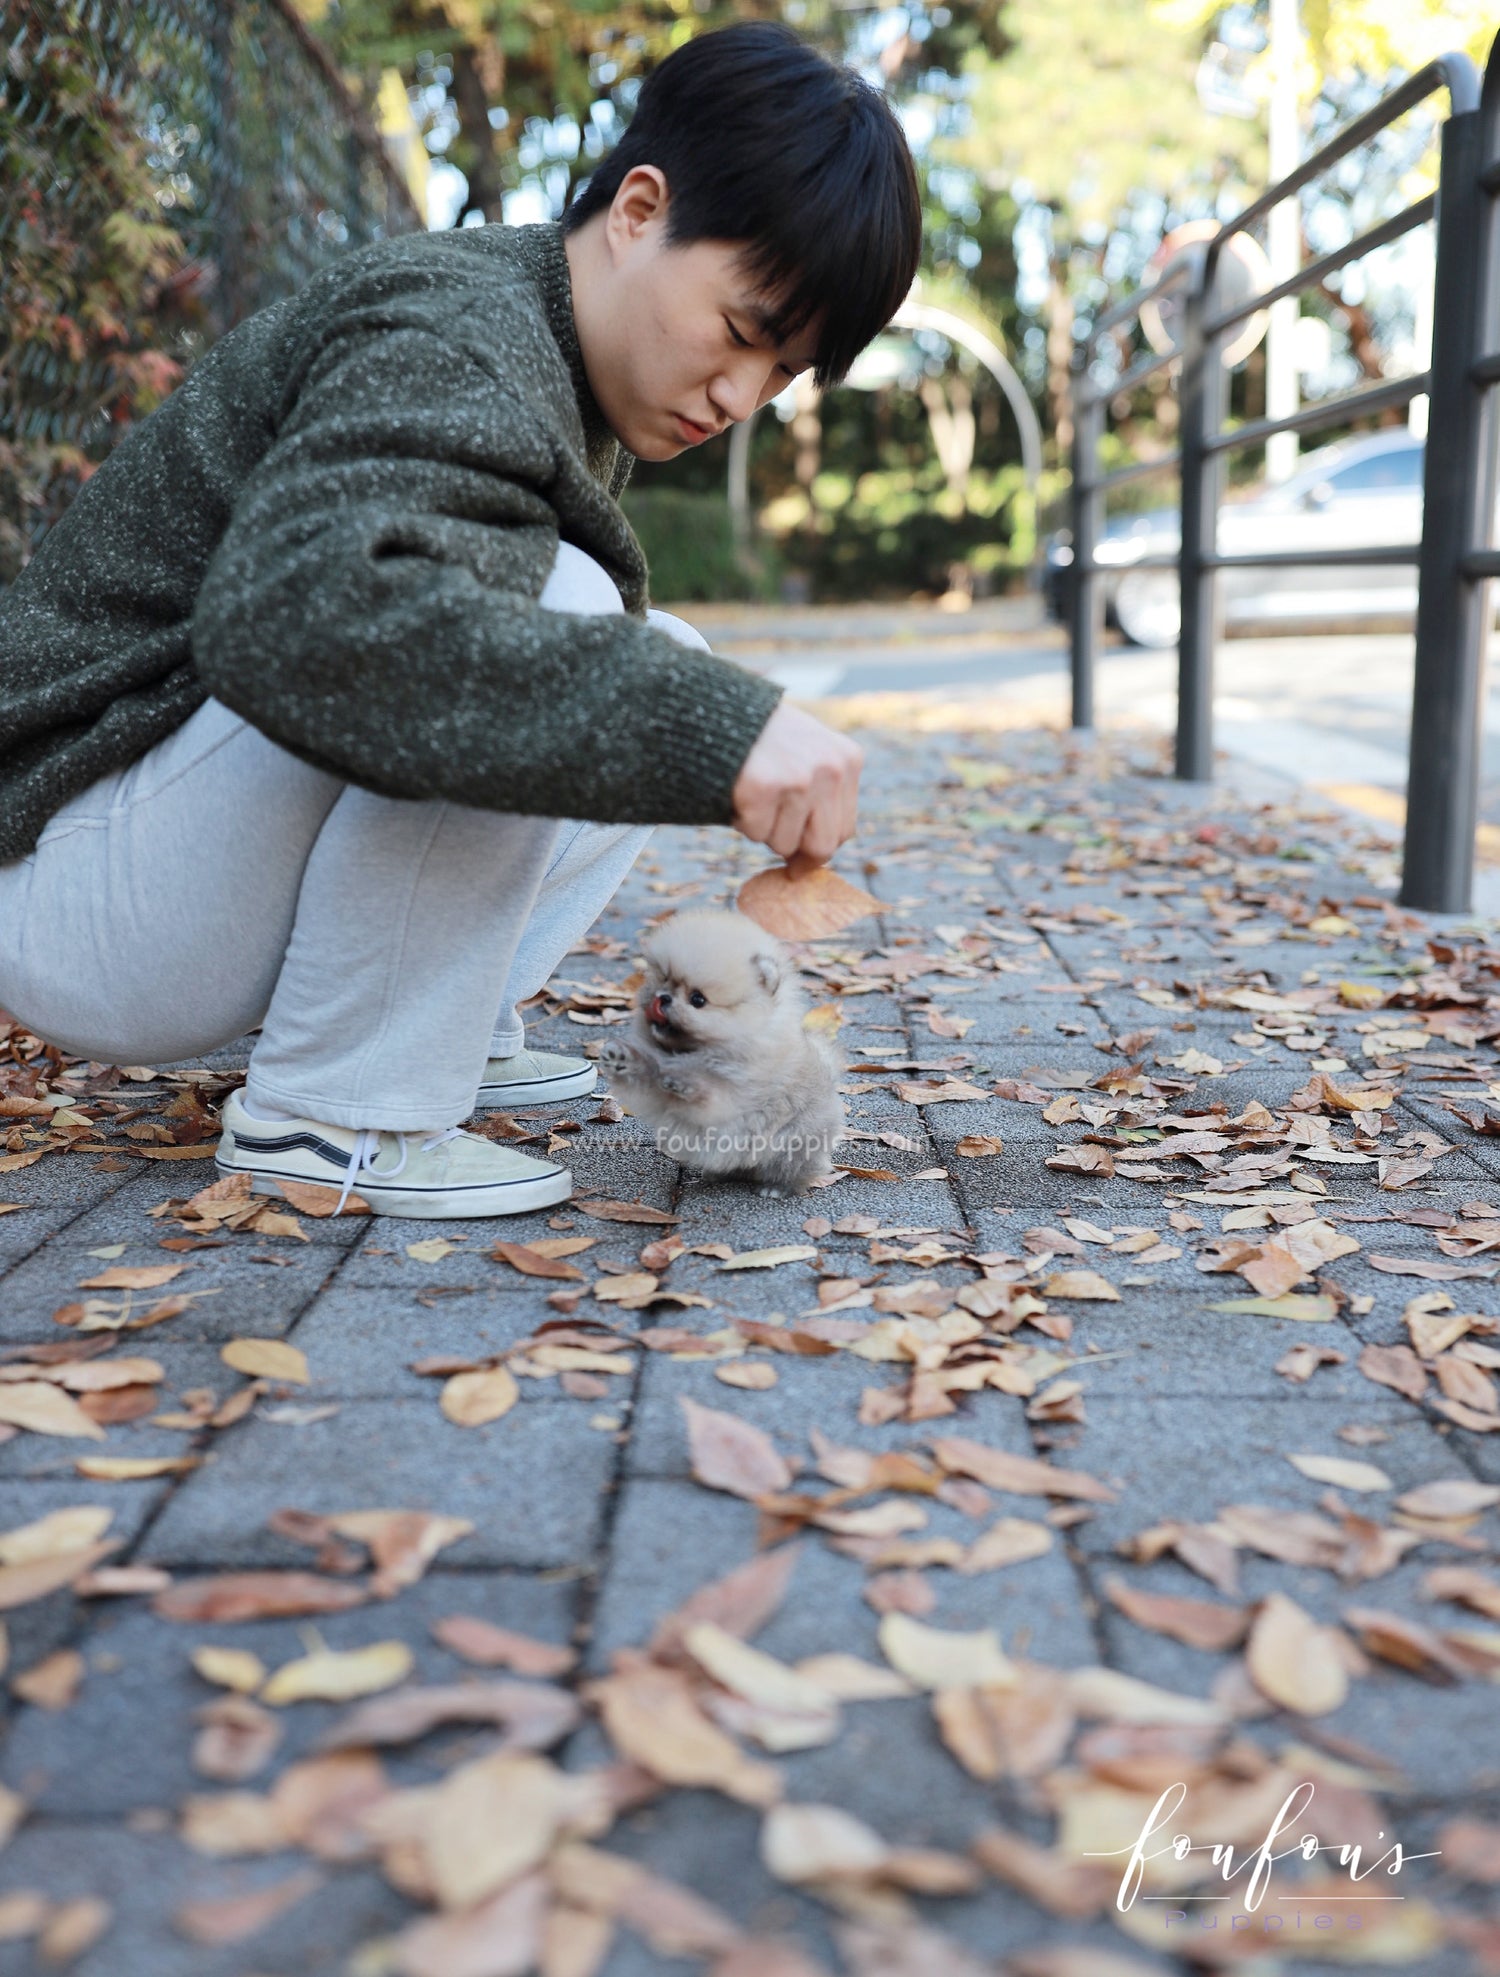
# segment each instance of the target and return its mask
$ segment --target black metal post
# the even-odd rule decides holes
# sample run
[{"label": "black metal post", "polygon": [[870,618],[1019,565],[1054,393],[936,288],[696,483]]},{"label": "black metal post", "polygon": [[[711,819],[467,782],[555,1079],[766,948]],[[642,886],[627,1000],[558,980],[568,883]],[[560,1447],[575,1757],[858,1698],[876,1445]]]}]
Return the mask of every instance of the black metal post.
[{"label": "black metal post", "polygon": [[1223,457],[1208,444],[1218,433],[1225,413],[1227,380],[1217,337],[1204,333],[1216,264],[1203,253],[1185,296],[1179,401],[1181,430],[1180,548],[1179,561],[1181,612],[1175,775],[1182,780],[1211,781],[1213,773],[1213,700],[1215,655],[1219,629],[1217,573],[1208,559],[1215,555]]},{"label": "black metal post", "polygon": [[1071,509],[1072,515],[1072,595],[1071,640],[1072,726],[1076,729],[1094,728],[1094,683],[1096,662],[1103,635],[1103,590],[1095,559],[1103,522],[1103,497],[1095,488],[1099,475],[1099,441],[1104,427],[1104,407],[1090,383],[1086,366],[1093,344],[1087,338],[1075,348],[1072,385],[1073,432]]},{"label": "black metal post", "polygon": [[1480,112],[1451,115],[1443,127],[1438,201],[1433,340],[1416,635],[1416,654],[1401,902],[1424,911],[1470,911],[1478,798],[1484,660],[1491,606],[1489,581],[1467,579],[1460,566],[1470,550],[1488,543],[1493,493],[1494,428],[1488,393],[1475,382],[1474,368],[1484,349],[1486,304],[1493,277],[1495,217],[1478,179],[1484,161]]}]

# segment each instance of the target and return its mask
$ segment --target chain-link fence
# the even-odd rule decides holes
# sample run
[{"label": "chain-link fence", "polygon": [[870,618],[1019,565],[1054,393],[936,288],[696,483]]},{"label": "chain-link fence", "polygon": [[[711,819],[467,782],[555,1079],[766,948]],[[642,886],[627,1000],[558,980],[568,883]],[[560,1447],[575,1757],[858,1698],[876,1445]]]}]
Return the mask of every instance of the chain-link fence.
[{"label": "chain-link fence", "polygon": [[375,130],[288,0],[0,0],[0,261],[7,296],[0,317],[0,561],[21,562],[89,466],[168,389],[205,345],[248,313],[295,290],[318,268],[348,249],[421,226],[422,219]]}]

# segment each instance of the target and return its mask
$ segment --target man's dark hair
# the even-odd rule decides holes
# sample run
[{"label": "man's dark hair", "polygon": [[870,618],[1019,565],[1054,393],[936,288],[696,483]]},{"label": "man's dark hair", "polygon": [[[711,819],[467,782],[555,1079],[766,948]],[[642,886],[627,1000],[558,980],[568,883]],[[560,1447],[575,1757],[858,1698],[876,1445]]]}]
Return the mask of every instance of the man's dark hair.
[{"label": "man's dark hair", "polygon": [[670,192],[666,239],[675,246],[708,239],[742,244],[746,274],[768,303],[767,336],[782,346],[815,321],[819,324],[813,375],[821,387],[840,381],[859,353],[889,322],[910,289],[921,250],[921,207],[915,172],[903,132],[883,95],[847,67],[839,67],[781,23],[747,22],[696,37],[672,53],[644,82],[633,118],[620,142],[592,175],[563,218],[569,232],[608,208],[629,170],[649,163],[664,173]]}]

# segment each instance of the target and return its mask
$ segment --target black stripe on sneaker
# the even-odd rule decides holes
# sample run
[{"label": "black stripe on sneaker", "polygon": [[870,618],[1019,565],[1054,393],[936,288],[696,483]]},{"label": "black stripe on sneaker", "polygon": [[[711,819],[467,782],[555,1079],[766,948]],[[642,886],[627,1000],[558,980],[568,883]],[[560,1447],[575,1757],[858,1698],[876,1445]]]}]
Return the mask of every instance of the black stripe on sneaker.
[{"label": "black stripe on sneaker", "polygon": [[303,1148],[338,1165],[341,1179],[350,1158],[350,1150],[323,1141],[315,1135],[304,1132],[275,1136],[249,1135],[237,1126],[233,1133],[236,1149],[247,1148],[267,1152],[289,1151]]}]

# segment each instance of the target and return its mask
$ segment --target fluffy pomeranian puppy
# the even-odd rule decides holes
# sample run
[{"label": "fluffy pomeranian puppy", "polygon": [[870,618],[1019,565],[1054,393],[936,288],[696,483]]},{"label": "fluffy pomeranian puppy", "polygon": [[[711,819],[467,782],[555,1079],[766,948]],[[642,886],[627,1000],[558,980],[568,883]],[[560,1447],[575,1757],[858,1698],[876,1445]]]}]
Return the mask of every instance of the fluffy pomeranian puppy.
[{"label": "fluffy pomeranian puppy", "polygon": [[845,1123],[837,1085],[844,1065],[833,1045],[803,1027],[805,1006],[793,969],[778,942],[742,913],[699,911],[675,915],[650,933],[643,944],[647,972],[626,1035],[608,1040],[598,1059],[632,1112],[654,1129],[659,1150],[700,1174],[743,1176],[771,1195],[797,1191],[832,1169],[832,1148]]}]

